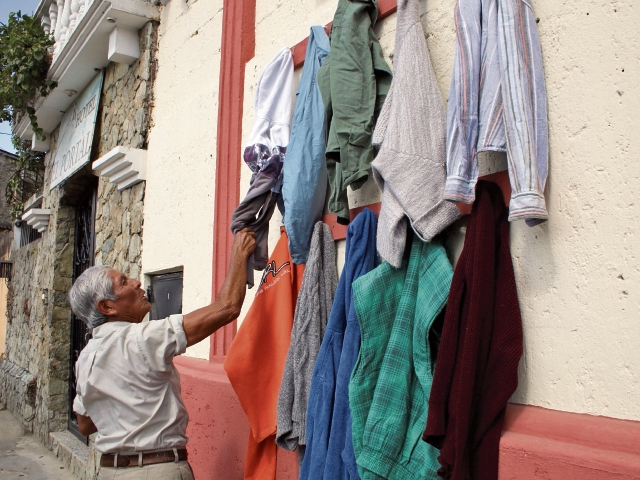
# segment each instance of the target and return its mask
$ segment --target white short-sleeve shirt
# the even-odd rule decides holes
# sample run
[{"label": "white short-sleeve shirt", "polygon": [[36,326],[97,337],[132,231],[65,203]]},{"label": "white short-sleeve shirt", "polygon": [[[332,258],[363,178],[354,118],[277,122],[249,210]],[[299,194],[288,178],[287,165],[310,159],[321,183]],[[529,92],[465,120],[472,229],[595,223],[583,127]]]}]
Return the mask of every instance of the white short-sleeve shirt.
[{"label": "white short-sleeve shirt", "polygon": [[184,353],[187,344],[182,315],[172,315],[165,319],[140,323],[118,322],[109,322],[93,329],[93,337],[81,353],[76,364],[76,395],[73,408],[76,413],[90,417],[99,431],[95,439],[95,448],[102,453],[151,450],[184,447],[189,439],[185,435],[188,419],[188,415],[181,397],[179,374],[172,361],[174,356]]}]

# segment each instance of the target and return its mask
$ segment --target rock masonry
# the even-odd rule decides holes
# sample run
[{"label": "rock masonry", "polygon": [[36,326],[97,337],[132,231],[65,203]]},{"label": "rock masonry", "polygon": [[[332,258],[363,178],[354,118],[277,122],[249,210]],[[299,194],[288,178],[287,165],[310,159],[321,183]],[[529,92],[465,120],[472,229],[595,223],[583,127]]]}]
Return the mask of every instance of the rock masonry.
[{"label": "rock masonry", "polygon": [[[134,278],[140,278],[141,266],[140,261],[143,244],[143,213],[145,182],[140,183],[121,192],[105,178],[96,179],[88,165],[58,187],[50,190],[50,170],[55,156],[58,131],[51,133],[51,149],[47,155],[42,207],[52,209],[49,226],[41,238],[12,252],[13,270],[7,302],[7,339],[4,359],[0,359],[0,401],[20,420],[25,431],[34,433],[45,445],[51,447],[50,432],[66,431],[68,414],[71,312],[67,295],[72,283],[75,224],[74,192],[85,190],[98,183],[95,224],[95,263],[111,265]],[[155,76],[158,24],[150,22],[139,31],[141,57],[131,66],[112,63],[106,67],[91,157],[92,162],[117,146],[146,149],[153,98],[153,81]]]}]

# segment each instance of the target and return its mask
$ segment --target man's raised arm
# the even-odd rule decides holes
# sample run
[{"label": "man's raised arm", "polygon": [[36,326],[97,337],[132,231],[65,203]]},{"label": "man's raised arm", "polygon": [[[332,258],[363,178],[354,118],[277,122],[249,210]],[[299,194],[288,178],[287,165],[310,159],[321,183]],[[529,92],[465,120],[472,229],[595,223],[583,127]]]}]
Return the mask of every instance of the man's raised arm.
[{"label": "man's raised arm", "polygon": [[191,346],[206,338],[220,328],[238,317],[245,297],[246,289],[246,268],[247,260],[256,247],[255,235],[252,230],[245,228],[237,233],[232,246],[229,270],[221,288],[214,302],[208,306],[199,309],[183,316],[183,327],[187,340],[187,346]]}]

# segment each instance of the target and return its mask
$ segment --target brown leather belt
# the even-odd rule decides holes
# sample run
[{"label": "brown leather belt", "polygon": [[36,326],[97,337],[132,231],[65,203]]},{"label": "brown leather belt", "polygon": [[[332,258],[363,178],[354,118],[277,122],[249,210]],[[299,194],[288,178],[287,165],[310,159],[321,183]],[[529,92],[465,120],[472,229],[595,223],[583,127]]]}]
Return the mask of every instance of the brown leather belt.
[{"label": "brown leather belt", "polygon": [[[103,454],[100,461],[101,467],[115,467],[119,468],[140,466],[180,461],[186,461],[188,458],[187,450],[183,448],[177,450],[177,459],[173,449],[169,450],[145,453],[124,455],[122,454]],[[141,465],[138,464],[141,460]]]}]

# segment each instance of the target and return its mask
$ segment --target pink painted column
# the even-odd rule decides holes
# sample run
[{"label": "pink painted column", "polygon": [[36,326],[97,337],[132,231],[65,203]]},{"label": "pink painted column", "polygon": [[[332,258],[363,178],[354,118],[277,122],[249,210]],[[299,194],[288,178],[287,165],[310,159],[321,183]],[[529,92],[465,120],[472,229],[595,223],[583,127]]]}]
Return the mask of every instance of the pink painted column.
[{"label": "pink painted column", "polygon": [[[212,301],[216,297],[228,269],[229,255],[233,237],[230,230],[231,215],[239,202],[240,167],[245,68],[246,64],[255,55],[255,0],[224,0],[220,79],[219,79],[217,145],[216,150],[216,175],[213,246]],[[236,332],[238,324],[234,321],[211,336],[210,361],[220,360],[227,352]]]}]

